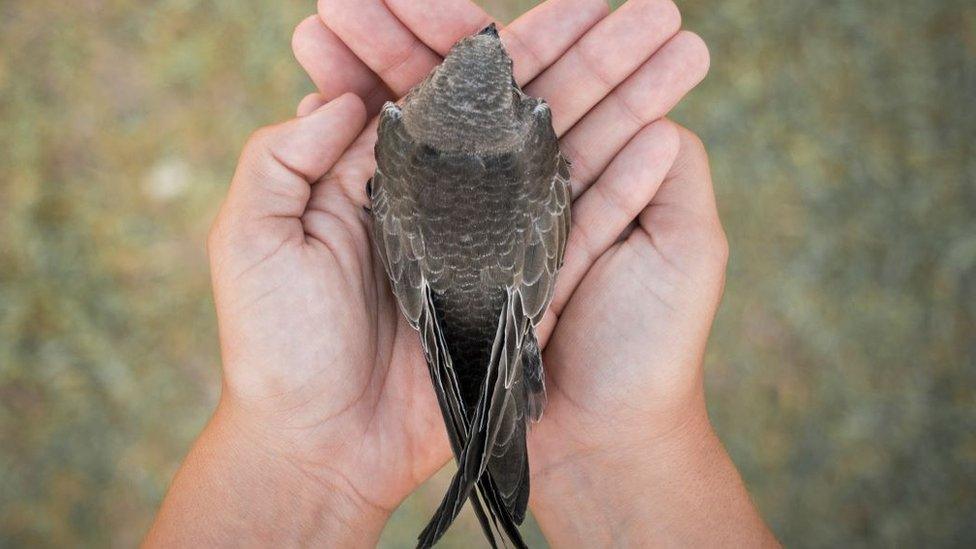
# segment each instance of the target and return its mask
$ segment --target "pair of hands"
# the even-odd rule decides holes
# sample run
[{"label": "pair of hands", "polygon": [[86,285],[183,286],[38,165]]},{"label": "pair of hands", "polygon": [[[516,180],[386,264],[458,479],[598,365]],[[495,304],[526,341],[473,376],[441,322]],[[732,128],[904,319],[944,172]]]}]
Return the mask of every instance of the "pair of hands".
[{"label": "pair of hands", "polygon": [[[205,483],[246,498],[293,489],[286,531],[355,543],[368,543],[398,504],[452,456],[416,334],[402,319],[381,266],[374,262],[367,227],[364,186],[374,169],[375,114],[383,102],[402,96],[439,62],[456,40],[484,28],[492,19],[467,0],[319,0],[319,13],[298,24],[293,37],[294,53],[319,90],[301,101],[296,119],[257,131],[248,142],[208,242],[224,364],[224,389],[218,411],[175,481],[149,539],[162,539],[167,519],[201,502],[181,493],[180,485]],[[707,337],[722,291],[728,249],[717,213],[703,144],[690,132],[663,117],[708,71],[708,53],[700,37],[680,29],[680,15],[671,0],[632,0],[612,14],[603,0],[548,0],[500,31],[525,92],[548,100],[563,151],[573,163],[573,225],[554,300],[540,328],[550,401],[544,418],[529,431],[533,510],[549,541],[621,539],[614,515],[661,503],[646,497],[687,497],[666,484],[687,474],[690,486],[718,471],[734,484],[739,480],[709,427],[704,404],[701,364]],[[266,515],[252,507],[242,512],[252,527]],[[226,474],[234,459],[255,476]],[[656,519],[667,523],[667,511],[656,510]]]}]

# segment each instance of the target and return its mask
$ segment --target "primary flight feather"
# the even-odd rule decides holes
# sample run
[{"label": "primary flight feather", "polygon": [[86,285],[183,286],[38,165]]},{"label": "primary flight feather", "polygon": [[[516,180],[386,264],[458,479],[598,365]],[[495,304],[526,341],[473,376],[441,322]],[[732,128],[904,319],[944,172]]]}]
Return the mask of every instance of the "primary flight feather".
[{"label": "primary flight feather", "polygon": [[535,330],[552,298],[557,271],[561,266],[570,225],[569,163],[561,156],[546,102],[525,95],[514,82],[511,61],[494,26],[459,41],[438,68],[406,96],[401,107],[389,102],[382,111],[375,150],[377,169],[366,188],[371,201],[374,243],[401,309],[410,324],[419,331],[431,378],[459,468],[442,502],[418,540],[421,547],[431,547],[451,525],[466,500],[470,500],[489,542],[496,547],[496,536],[524,548],[517,527],[524,519],[529,492],[529,469],[525,438],[528,419],[539,420],[546,402],[541,354]]}]

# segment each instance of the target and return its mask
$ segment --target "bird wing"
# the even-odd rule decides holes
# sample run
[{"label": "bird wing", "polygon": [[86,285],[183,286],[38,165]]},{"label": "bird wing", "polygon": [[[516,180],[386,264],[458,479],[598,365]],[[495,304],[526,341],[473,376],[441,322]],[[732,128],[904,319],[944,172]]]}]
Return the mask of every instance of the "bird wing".
[{"label": "bird wing", "polygon": [[562,266],[571,220],[569,173],[569,164],[560,154],[557,158],[555,174],[548,175],[548,184],[542,183],[545,194],[535,199],[531,206],[532,213],[527,228],[527,243],[521,266],[521,275],[516,288],[522,299],[525,314],[531,319],[533,325],[537,325],[541,320],[552,298],[558,269]]},{"label": "bird wing", "polygon": [[524,395],[524,399],[513,399],[503,402],[505,409],[494,411],[500,423],[499,433],[492,447],[488,468],[509,511],[518,524],[523,520],[529,494],[529,467],[525,445],[526,417],[538,422],[547,402],[541,353],[534,329],[541,320],[552,298],[557,273],[562,264],[570,223],[569,165],[557,151],[555,173],[550,171],[546,181],[528,185],[545,191],[531,201],[527,211],[535,211],[529,217],[526,226],[527,243],[521,263],[521,275],[513,289],[513,306],[519,310],[508,325],[514,336],[504,339],[506,346],[514,344],[518,350],[502,353],[512,357],[507,363],[513,366],[505,370],[505,384],[512,394]]},{"label": "bird wing", "polygon": [[[430,265],[426,264],[425,247],[415,198],[406,188],[406,180],[395,173],[387,174],[378,168],[367,186],[373,220],[373,239],[378,256],[388,275],[393,292],[408,323],[420,332],[422,345],[430,375],[455,457],[461,464],[473,428],[464,405],[458,380],[436,312],[428,275],[432,275]],[[457,504],[458,508],[469,497],[484,532],[493,546],[497,545],[490,524],[502,529],[517,548],[525,546],[494,484],[487,476],[483,479],[476,478],[480,494],[472,494],[470,485]],[[378,163],[385,166],[404,166],[413,146],[400,123],[399,109],[389,103],[382,111],[376,152]],[[490,511],[491,524],[482,506],[482,499]]]},{"label": "bird wing", "polygon": [[514,233],[522,236],[497,256],[501,267],[496,282],[508,285],[506,303],[500,314],[490,360],[462,453],[458,460],[458,470],[440,506],[420,538],[422,545],[435,542],[451,523],[474,484],[488,470],[487,478],[493,483],[509,514],[516,523],[522,523],[529,494],[529,470],[525,439],[526,416],[539,420],[546,401],[541,355],[534,328],[541,320],[552,298],[556,275],[562,263],[570,226],[571,198],[569,164],[559,152],[557,140],[553,132],[548,107],[540,102],[543,108],[533,111],[538,122],[528,137],[521,161],[526,180],[521,187],[524,191],[513,214],[517,216]]},{"label": "bird wing", "polygon": [[[458,469],[442,501],[430,522],[419,536],[419,547],[430,547],[440,538],[450,525],[480,479],[484,478],[497,492],[488,496],[498,496],[505,505],[501,518],[503,522],[512,520],[512,512],[509,508],[510,503],[494,475],[483,475],[498,448],[505,452],[507,446],[516,441],[522,445],[519,459],[526,467],[520,474],[516,488],[524,484],[527,488],[527,459],[524,449],[524,430],[521,437],[509,435],[508,441],[500,441],[499,435],[504,425],[524,425],[518,410],[518,396],[505,382],[508,372],[517,368],[519,357],[519,327],[528,325],[517,293],[510,291],[500,314],[487,371],[469,426],[464,446],[458,458]],[[520,515],[524,517],[524,507]]]},{"label": "bird wing", "polygon": [[544,375],[538,342],[533,330],[541,321],[552,299],[558,271],[562,267],[571,224],[571,209],[570,164],[560,152],[551,122],[551,113],[544,101],[527,97],[535,122],[526,142],[526,149],[530,154],[526,161],[526,194],[519,209],[523,217],[517,231],[523,234],[522,253],[515,263],[514,290],[519,294],[524,314],[532,322],[524,341],[518,340],[522,350],[522,370],[528,403],[528,416],[537,422],[541,417],[546,403]]},{"label": "bird wing", "polygon": [[493,269],[499,286],[507,287],[505,305],[500,312],[487,371],[475,407],[467,410],[438,318],[428,277],[450,276],[438,269],[434,258],[426,258],[419,204],[409,186],[410,157],[416,146],[401,124],[399,109],[391,104],[382,113],[376,152],[379,167],[368,189],[372,203],[374,241],[400,307],[410,324],[420,331],[430,373],[459,468],[437,512],[420,537],[422,547],[434,543],[454,520],[464,501],[470,498],[487,535],[487,522],[473,489],[477,486],[496,526],[499,522],[518,547],[522,543],[513,522],[522,523],[529,493],[529,471],[525,443],[526,415],[538,420],[545,403],[542,363],[534,328],[541,320],[553,294],[555,278],[563,259],[570,223],[569,163],[560,155],[547,107],[541,103],[532,113],[537,120],[525,143],[526,154],[519,156],[522,194],[516,198],[510,244],[498,253],[499,269]]}]

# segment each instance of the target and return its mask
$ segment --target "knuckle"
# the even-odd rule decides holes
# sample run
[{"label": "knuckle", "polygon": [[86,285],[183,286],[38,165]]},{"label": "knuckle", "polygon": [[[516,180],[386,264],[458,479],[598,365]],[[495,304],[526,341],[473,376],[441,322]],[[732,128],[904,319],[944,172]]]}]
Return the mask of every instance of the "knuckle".
[{"label": "knuckle", "polygon": [[271,127],[265,126],[253,131],[248,138],[247,142],[252,145],[263,145],[267,143],[271,133]]},{"label": "knuckle", "polygon": [[597,51],[592,46],[588,47],[582,43],[579,48],[575,50],[576,55],[582,66],[589,74],[595,80],[604,87],[607,93],[611,92],[616,86],[617,82],[615,77],[607,71],[606,64],[602,62]]},{"label": "knuckle", "polygon": [[676,232],[671,236],[675,239],[672,243],[675,247],[679,246],[691,251],[692,264],[695,272],[708,278],[721,275],[725,271],[729,258],[730,250],[728,238],[718,219],[707,217],[701,217],[694,219],[685,219],[677,223]]},{"label": "knuckle", "polygon": [[258,153],[263,150],[269,148],[272,132],[272,127],[262,127],[252,132],[246,140],[243,149],[243,156],[250,156]]},{"label": "knuckle", "polygon": [[332,179],[345,188],[354,188],[361,185],[364,188],[366,182],[372,175],[372,171],[365,166],[352,163],[340,162],[331,169],[326,177]]},{"label": "knuckle", "polygon": [[681,142],[679,127],[676,123],[666,118],[662,118],[652,122],[644,127],[640,133],[640,137],[655,144],[660,144],[663,149],[667,151],[672,160],[679,150]]},{"label": "knuckle", "polygon": [[681,141],[682,147],[692,156],[696,159],[707,159],[707,154],[705,145],[701,138],[695,133],[687,128],[682,126],[676,126]]}]

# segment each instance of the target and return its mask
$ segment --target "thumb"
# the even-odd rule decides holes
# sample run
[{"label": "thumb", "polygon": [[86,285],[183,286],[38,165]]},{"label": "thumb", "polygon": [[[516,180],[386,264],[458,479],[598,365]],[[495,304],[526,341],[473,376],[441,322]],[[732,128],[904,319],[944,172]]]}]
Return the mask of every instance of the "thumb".
[{"label": "thumb", "polygon": [[362,102],[355,94],[348,93],[325,104],[306,116],[257,130],[248,140],[241,155],[221,217],[226,216],[235,225],[275,218],[300,218],[304,211],[310,195],[310,186],[326,174],[363,129],[366,121],[366,111]]},{"label": "thumb", "polygon": [[688,129],[674,123],[678,132],[679,144],[677,157],[650,204],[639,216],[639,223],[652,238],[658,251],[686,276],[694,276],[702,290],[700,296],[708,295],[704,288],[713,288],[717,290],[710,298],[711,306],[716,306],[721,295],[729,253],[728,242],[719,217],[706,148],[700,138]]}]

